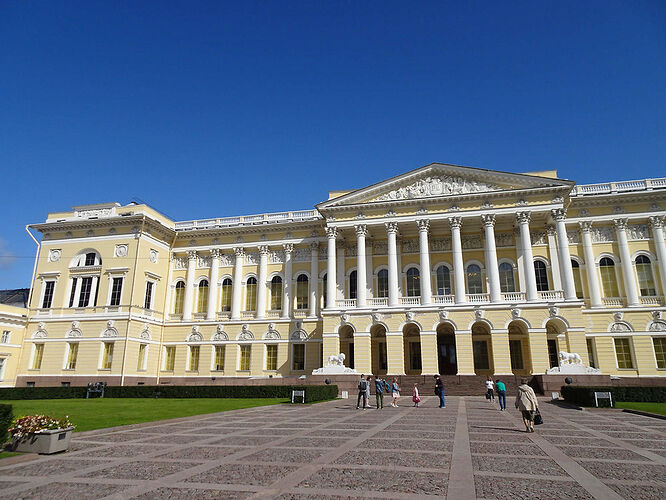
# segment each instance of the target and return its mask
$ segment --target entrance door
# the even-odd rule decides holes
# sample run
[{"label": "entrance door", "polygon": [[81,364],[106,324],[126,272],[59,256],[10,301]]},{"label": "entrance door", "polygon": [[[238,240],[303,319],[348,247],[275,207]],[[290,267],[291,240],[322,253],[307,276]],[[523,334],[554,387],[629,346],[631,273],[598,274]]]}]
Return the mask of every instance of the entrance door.
[{"label": "entrance door", "polygon": [[455,337],[452,335],[438,335],[438,365],[440,374],[445,375],[455,375],[457,372],[457,363],[456,354]]},{"label": "entrance door", "polygon": [[553,339],[547,340],[548,349],[549,363],[551,368],[556,367],[559,365],[558,361],[558,357],[557,340]]}]

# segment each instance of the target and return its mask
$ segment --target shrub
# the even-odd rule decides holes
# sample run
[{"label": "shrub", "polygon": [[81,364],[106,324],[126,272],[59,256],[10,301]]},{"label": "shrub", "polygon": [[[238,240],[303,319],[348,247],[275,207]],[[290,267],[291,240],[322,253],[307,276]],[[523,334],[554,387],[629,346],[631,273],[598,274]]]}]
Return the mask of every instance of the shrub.
[{"label": "shrub", "polygon": [[7,438],[8,430],[12,422],[13,416],[12,405],[4,404],[0,404],[0,445],[6,442]]},{"label": "shrub", "polygon": [[[612,387],[568,386],[563,386],[561,390],[562,395],[567,402],[581,406],[594,406],[594,392],[610,392],[612,396],[613,401],[642,402],[662,402],[666,401],[666,387],[634,387],[630,386]],[[608,404],[606,400],[599,405],[607,406]]]},{"label": "shrub", "polygon": [[[248,386],[209,386],[195,385],[179,386],[164,385],[160,386],[107,386],[105,390],[105,398],[250,398],[291,398],[291,390],[306,390],[306,402],[313,402],[337,398],[338,387],[333,385],[282,386],[278,385]],[[25,399],[70,399],[85,398],[87,387],[50,387],[32,388],[22,387],[20,388],[6,388],[0,389],[0,400]]]}]

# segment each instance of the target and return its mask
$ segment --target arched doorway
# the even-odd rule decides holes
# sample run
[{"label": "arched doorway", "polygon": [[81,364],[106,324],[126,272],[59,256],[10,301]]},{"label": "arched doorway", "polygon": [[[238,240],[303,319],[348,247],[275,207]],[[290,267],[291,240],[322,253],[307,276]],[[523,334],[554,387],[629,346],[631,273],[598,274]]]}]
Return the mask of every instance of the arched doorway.
[{"label": "arched doorway", "polygon": [[509,344],[510,360],[512,372],[517,375],[527,375],[532,373],[531,354],[527,325],[522,321],[512,321],[508,326]]},{"label": "arched doorway", "polygon": [[559,360],[558,355],[559,351],[569,351],[566,338],[566,325],[560,320],[556,318],[552,318],[546,324],[546,331],[548,352],[549,364],[551,368],[559,366]]},{"label": "arched doorway", "polygon": [[386,328],[381,324],[374,324],[370,330],[371,336],[371,363],[372,373],[375,375],[386,375],[388,367],[388,361],[386,337]]},{"label": "arched doorway", "polygon": [[403,331],[405,371],[406,375],[420,375],[422,371],[421,344],[420,337],[420,327],[414,323],[408,323],[403,327]]},{"label": "arched doorway", "polygon": [[457,374],[457,360],[456,353],[455,332],[453,326],[448,323],[440,323],[437,328],[437,342],[438,364],[438,370],[441,375],[453,375]]},{"label": "arched doorway", "polygon": [[477,375],[493,375],[494,371],[492,355],[492,339],[489,325],[482,321],[477,321],[472,326],[472,339],[474,370]]},{"label": "arched doorway", "polygon": [[342,325],[339,330],[340,348],[340,352],[345,355],[345,365],[353,369],[354,367],[354,338],[353,336],[354,332],[353,328],[349,325]]}]

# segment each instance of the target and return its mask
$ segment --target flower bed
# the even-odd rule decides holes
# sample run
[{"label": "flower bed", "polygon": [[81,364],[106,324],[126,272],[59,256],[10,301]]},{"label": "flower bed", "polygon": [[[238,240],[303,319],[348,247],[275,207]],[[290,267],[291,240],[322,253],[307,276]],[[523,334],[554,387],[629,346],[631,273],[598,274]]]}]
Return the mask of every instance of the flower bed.
[{"label": "flower bed", "polygon": [[12,446],[15,451],[49,454],[64,451],[68,448],[74,426],[70,422],[68,417],[60,419],[55,418],[45,415],[31,415],[14,419],[12,425],[9,430],[12,436]]}]

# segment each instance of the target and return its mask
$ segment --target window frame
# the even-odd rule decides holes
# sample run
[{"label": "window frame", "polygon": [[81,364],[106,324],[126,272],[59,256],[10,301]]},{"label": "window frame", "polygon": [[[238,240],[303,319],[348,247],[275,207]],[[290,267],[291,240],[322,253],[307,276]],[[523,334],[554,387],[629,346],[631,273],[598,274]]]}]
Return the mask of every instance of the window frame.
[{"label": "window frame", "polygon": [[111,370],[112,368],[114,349],[114,341],[103,341],[101,346],[100,361],[99,366],[99,370]]},{"label": "window frame", "polygon": [[[183,314],[184,310],[184,302],[185,296],[186,284],[184,280],[179,279],[174,285],[174,295],[173,306],[172,310],[175,315]],[[182,292],[179,291],[182,290]]]},{"label": "window frame", "polygon": [[[615,258],[605,254],[599,256],[597,264],[603,298],[622,298],[622,294],[620,290],[620,285],[618,271],[618,266]],[[613,279],[614,286],[617,293],[613,295],[608,294],[606,288],[604,280],[604,270],[608,269],[607,273],[613,273],[609,276]],[[610,261],[613,265],[607,266],[601,264],[606,260]]]},{"label": "window frame", "polygon": [[543,292],[550,291],[550,283],[548,274],[549,264],[544,260],[536,257],[533,261],[533,265],[535,277],[536,287],[538,292]]},{"label": "window frame", "polygon": [[[480,294],[484,293],[483,281],[483,268],[479,263],[475,262],[469,262],[465,268],[465,278],[466,290],[467,294]],[[478,291],[472,291],[472,287],[470,285],[470,279],[472,279],[472,275],[470,271],[470,267],[474,267],[478,268]],[[476,285],[473,289],[477,289]]]},{"label": "window frame", "polygon": [[[642,252],[632,258],[635,269],[636,280],[638,292],[640,297],[656,297],[658,293],[654,270],[654,262],[652,258],[644,253]],[[647,269],[649,273],[649,279],[651,282],[652,288],[645,289],[654,293],[650,293],[644,294],[641,285],[641,274],[639,271],[639,265],[641,269]],[[638,263],[638,258],[647,259],[647,263],[644,262]]]},{"label": "window frame", "polygon": [[[220,372],[224,371],[225,367],[226,345],[214,345],[213,348],[212,364],[211,371]],[[218,351],[221,351],[221,362],[221,368],[218,362]]]},{"label": "window frame", "polygon": [[245,311],[250,312],[257,312],[257,301],[258,281],[255,276],[248,276],[245,281]]},{"label": "window frame", "polygon": [[[295,281],[296,287],[295,294],[295,310],[309,310],[309,278],[306,273],[300,272]],[[304,280],[300,279],[304,277]]]},{"label": "window frame", "polygon": [[421,274],[420,269],[416,266],[410,266],[405,272],[405,285],[406,283],[405,291],[407,297],[420,297],[421,293]]},{"label": "window frame", "polygon": [[270,344],[265,344],[264,355],[265,358],[264,369],[266,371],[276,372],[278,365],[278,356],[279,352],[278,345],[273,343],[268,343]]},{"label": "window frame", "polygon": [[[636,363],[634,353],[633,345],[631,337],[622,336],[624,337],[613,337],[613,344],[616,362],[616,366],[618,370],[636,370]],[[628,349],[629,359],[631,363],[631,366],[620,367],[620,359],[618,355],[618,341],[626,341]]]},{"label": "window frame", "polygon": [[[197,284],[196,291],[197,294],[196,299],[196,312],[200,314],[207,312],[208,304],[210,296],[210,281],[206,277],[201,278]],[[205,287],[202,283],[206,283]]]},{"label": "window frame", "polygon": [[389,279],[389,273],[387,268],[382,268],[377,271],[377,279],[376,298],[388,298],[389,294],[389,287],[388,283]]},{"label": "window frame", "polygon": [[[653,351],[655,359],[655,365],[658,370],[666,370],[666,337],[662,336],[652,336],[652,343]],[[664,344],[662,349],[661,356],[663,359],[663,366],[659,366],[659,362],[660,360],[658,356],[657,350],[657,346],[655,341],[659,341]]]},{"label": "window frame", "polygon": [[41,370],[43,359],[43,355],[45,347],[45,343],[41,342],[37,342],[33,344],[33,348],[31,354],[30,364],[31,370]]},{"label": "window frame", "polygon": [[[517,291],[516,288],[515,271],[514,266],[511,262],[507,261],[500,261],[498,264],[498,273],[500,284],[500,293],[514,293]],[[511,282],[510,281],[511,288],[509,291],[508,287],[508,280],[503,281],[503,276],[506,277],[510,274]],[[502,269],[503,266],[508,266],[510,270],[503,270]]]},{"label": "window frame", "polygon": [[164,348],[164,356],[162,366],[162,371],[171,372],[175,372],[176,350],[176,345],[165,345]]},{"label": "window frame", "polygon": [[[107,302],[109,306],[120,306],[122,301],[122,294],[124,282],[124,276],[110,276],[110,289],[108,302]],[[116,283],[120,282],[118,289],[116,291]]]},{"label": "window frame", "polygon": [[[452,295],[453,291],[451,276],[451,269],[446,264],[441,264],[436,267],[435,274],[436,279],[435,282],[435,287],[436,295],[444,296],[448,295]],[[440,270],[444,271],[445,269],[446,273],[442,272],[440,275]],[[440,286],[440,281],[442,281],[442,286]],[[448,288],[446,282],[448,279]],[[443,293],[439,293],[441,289]]]},{"label": "window frame", "polygon": [[187,372],[197,372],[199,371],[201,355],[201,345],[188,345],[188,349]]},{"label": "window frame", "polygon": [[[238,368],[238,371],[247,372],[251,371],[251,359],[252,355],[251,348],[251,344],[239,344]],[[245,361],[247,361],[247,366],[245,366]],[[244,360],[246,356],[247,360]]]},{"label": "window frame", "polygon": [[[43,281],[42,291],[40,299],[41,309],[49,309],[52,307],[55,289],[57,280],[53,279]],[[46,303],[48,298],[48,305]],[[48,289],[50,285],[50,290]]]},{"label": "window frame", "polygon": [[[222,280],[220,288],[221,288],[220,295],[220,311],[225,312],[231,311],[232,304],[233,290],[233,280],[230,276],[225,276]],[[226,283],[228,280],[228,284]]]},{"label": "window frame", "polygon": [[156,281],[149,279],[146,280],[146,285],[144,289],[144,309],[149,310],[153,310],[155,293],[156,287]]},{"label": "window frame", "polygon": [[283,300],[283,287],[284,281],[280,275],[276,275],[271,278],[269,290],[270,290],[270,310],[280,311],[283,307],[282,298]]},{"label": "window frame", "polygon": [[77,369],[76,368],[78,360],[79,342],[67,342],[67,348],[65,351],[65,357],[63,366],[63,370],[73,371]]},{"label": "window frame", "polygon": [[139,343],[139,348],[137,356],[137,372],[146,371],[146,365],[148,353],[149,344],[145,343]]},{"label": "window frame", "polygon": [[[292,360],[291,365],[292,371],[298,372],[305,371],[306,363],[306,344],[301,342],[292,344],[292,354],[291,358]],[[298,368],[296,365],[296,347],[298,346],[300,351],[301,347],[303,352],[302,355],[302,368]]]}]

